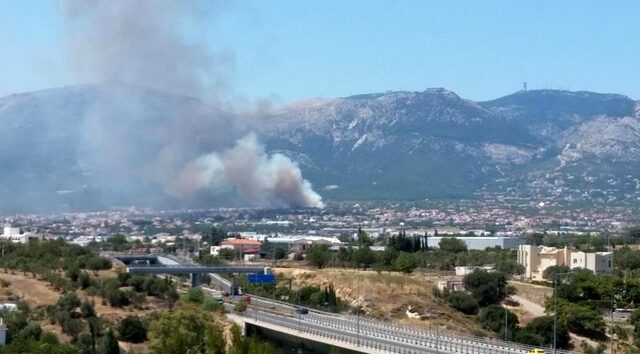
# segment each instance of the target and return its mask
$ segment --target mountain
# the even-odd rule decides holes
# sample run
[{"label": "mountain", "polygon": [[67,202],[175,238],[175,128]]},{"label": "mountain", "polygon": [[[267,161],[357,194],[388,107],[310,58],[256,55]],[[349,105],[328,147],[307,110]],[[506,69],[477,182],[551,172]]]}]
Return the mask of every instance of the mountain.
[{"label": "mountain", "polygon": [[164,193],[166,175],[172,170],[177,170],[175,161],[198,157],[201,151],[209,151],[234,142],[236,126],[232,115],[208,106],[197,99],[170,94],[124,83],[106,83],[98,85],[82,85],[17,94],[0,98],[0,210],[4,212],[90,210],[129,205],[150,206],[180,206],[180,202]]},{"label": "mountain", "polygon": [[315,185],[324,189],[325,197],[342,199],[384,199],[467,198],[478,192],[510,193],[514,196],[544,199],[591,200],[590,191],[604,188],[617,196],[606,196],[606,201],[637,202],[638,191],[634,180],[640,177],[639,103],[623,95],[547,90],[522,91],[489,102],[472,102],[444,89],[428,89],[422,92],[392,92],[362,95],[333,99],[316,99],[297,102],[279,109],[263,121],[261,126],[271,148],[294,158],[302,164],[303,170]]},{"label": "mountain", "polygon": [[108,83],[96,85],[82,85],[0,97],[0,211],[50,211],[95,209],[121,205],[186,206],[229,205],[229,200],[204,193],[186,203],[165,194],[167,180],[178,163],[231,144],[251,125],[269,151],[284,154],[298,163],[304,176],[324,198],[336,200],[467,198],[483,194],[495,194],[534,199],[603,203],[640,203],[640,104],[623,95],[547,90],[522,91],[487,102],[473,102],[441,88],[415,92],[388,92],[329,99],[307,99],[274,109],[251,121],[208,105],[199,100],[120,83]]}]

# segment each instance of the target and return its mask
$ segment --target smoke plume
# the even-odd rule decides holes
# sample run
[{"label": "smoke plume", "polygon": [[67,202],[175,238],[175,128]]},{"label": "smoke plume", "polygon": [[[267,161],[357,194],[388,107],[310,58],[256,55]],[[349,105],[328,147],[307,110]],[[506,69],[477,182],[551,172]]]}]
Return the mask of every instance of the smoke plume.
[{"label": "smoke plume", "polygon": [[[230,88],[229,81],[231,66],[230,55],[214,51],[210,35],[199,37],[210,29],[206,27],[219,16],[221,3],[211,1],[119,0],[85,1],[63,1],[63,9],[68,21],[68,50],[71,68],[81,81],[104,82],[96,91],[92,106],[87,109],[82,130],[81,164],[116,193],[143,197],[148,200],[155,189],[186,203],[193,200],[214,200],[232,195],[245,205],[279,207],[323,207],[321,198],[304,178],[297,164],[282,154],[269,155],[251,130],[248,116],[234,112],[226,102]],[[187,96],[201,97],[206,103]]]}]

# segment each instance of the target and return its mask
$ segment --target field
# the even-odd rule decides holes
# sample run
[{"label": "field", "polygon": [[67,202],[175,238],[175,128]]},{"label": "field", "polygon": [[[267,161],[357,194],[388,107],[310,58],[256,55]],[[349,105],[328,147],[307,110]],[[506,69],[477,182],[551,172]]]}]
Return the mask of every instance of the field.
[{"label": "field", "polygon": [[[0,272],[0,281],[4,286],[0,290],[0,297],[5,301],[18,298],[24,301],[32,308],[42,308],[56,303],[62,294],[56,291],[47,282],[31,277],[30,272],[26,277],[22,272],[8,273]],[[76,294],[82,299],[93,302],[96,313],[105,320],[117,324],[120,320],[128,315],[134,314],[141,317],[145,317],[156,311],[160,308],[158,302],[159,300],[148,297],[146,301],[143,309],[123,308],[115,308],[102,303],[101,298],[93,298],[87,295],[82,291],[76,291]],[[56,324],[52,324],[45,321],[42,326],[43,330],[51,332],[57,335],[62,342],[70,342],[70,337],[62,333],[60,326]],[[146,344],[131,344],[120,341],[120,345],[123,349],[137,353],[147,353]],[[99,274],[102,276],[115,276],[115,272],[104,271]]]}]

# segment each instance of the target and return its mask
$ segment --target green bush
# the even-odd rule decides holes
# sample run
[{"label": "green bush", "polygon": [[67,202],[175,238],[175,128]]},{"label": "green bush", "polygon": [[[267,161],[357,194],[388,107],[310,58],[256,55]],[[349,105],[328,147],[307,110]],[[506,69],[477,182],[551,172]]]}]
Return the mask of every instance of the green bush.
[{"label": "green bush", "polygon": [[401,253],[396,259],[394,263],[394,268],[397,270],[407,274],[412,272],[417,266],[417,260],[412,254],[406,253]]},{"label": "green bush", "polygon": [[138,317],[134,316],[128,316],[122,320],[118,331],[120,339],[123,341],[131,343],[139,343],[144,342],[147,338],[147,331],[142,321]]},{"label": "green bush", "polygon": [[190,303],[197,303],[199,304],[203,303],[204,299],[204,294],[201,288],[197,287],[193,287],[188,290],[185,296],[185,300]]},{"label": "green bush", "polygon": [[467,251],[467,247],[465,242],[457,238],[453,237],[442,237],[439,243],[440,250],[447,252],[454,253],[458,253]]},{"label": "green bush", "polygon": [[479,305],[477,300],[470,295],[464,292],[458,291],[449,293],[446,297],[447,303],[453,308],[465,314],[469,315],[473,315],[477,313]]},{"label": "green bush", "polygon": [[506,279],[504,274],[496,272],[489,272],[481,269],[477,269],[464,277],[464,285],[466,290],[470,291],[473,297],[477,301],[480,306],[487,306],[492,304],[496,304],[506,297],[508,292]]},{"label": "green bush", "polygon": [[[516,341],[526,344],[542,347],[547,347],[553,344],[554,338],[554,321],[553,317],[547,316],[544,316],[535,318],[518,332],[516,336]],[[556,338],[557,342],[557,348],[570,348],[570,339],[569,332],[564,322],[558,321]]]},{"label": "green bush", "polygon": [[484,328],[500,334],[500,338],[505,338],[505,315],[506,313],[507,327],[507,338],[512,339],[517,329],[518,322],[518,318],[515,314],[499,305],[491,305],[480,309],[478,315],[478,319]]}]

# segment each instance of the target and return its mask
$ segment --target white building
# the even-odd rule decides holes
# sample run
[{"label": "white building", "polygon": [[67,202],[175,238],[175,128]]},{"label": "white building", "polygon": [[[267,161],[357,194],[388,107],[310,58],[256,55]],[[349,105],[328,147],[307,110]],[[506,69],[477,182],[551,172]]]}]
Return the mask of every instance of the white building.
[{"label": "white building", "polygon": [[525,267],[525,278],[535,280],[543,280],[543,274],[546,269],[552,266],[566,266],[572,269],[587,269],[596,274],[605,273],[610,273],[613,268],[613,252],[605,252],[587,253],[579,251],[572,251],[567,248],[559,249],[550,247],[527,245],[522,245],[518,247],[517,257],[518,263]]},{"label": "white building", "polygon": [[[467,249],[474,250],[482,250],[489,248],[499,247],[503,249],[516,249],[523,243],[523,239],[518,237],[478,236],[453,236],[456,238],[466,243]],[[452,237],[450,236],[428,236],[427,241],[429,247],[439,247],[440,240],[444,237]]]},{"label": "white building", "polygon": [[0,240],[5,241],[10,241],[16,243],[26,243],[32,240],[42,240],[44,236],[35,234],[29,232],[21,233],[19,228],[13,227],[10,225],[5,225],[3,230],[3,234],[0,236]]}]

